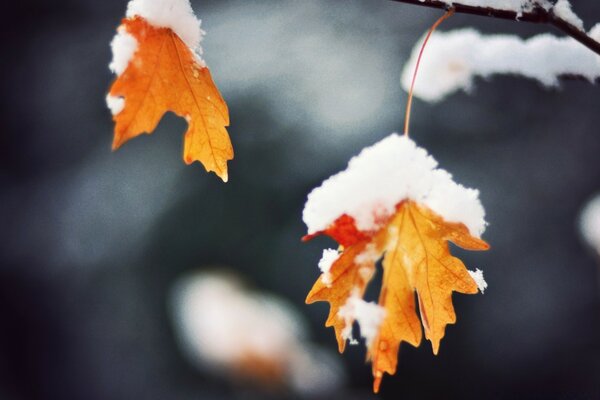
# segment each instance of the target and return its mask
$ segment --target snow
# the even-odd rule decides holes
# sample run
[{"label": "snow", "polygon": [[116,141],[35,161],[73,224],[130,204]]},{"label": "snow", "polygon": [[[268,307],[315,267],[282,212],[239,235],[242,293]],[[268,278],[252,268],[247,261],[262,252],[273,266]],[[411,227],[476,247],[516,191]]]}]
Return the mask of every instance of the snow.
[{"label": "snow", "polygon": [[334,175],[326,180],[309,194],[303,213],[303,219],[308,228],[308,233],[312,234],[326,229],[341,215],[346,214],[354,218],[358,229],[362,231],[370,231],[380,228],[377,224],[378,216],[391,216],[395,211],[395,206],[404,200],[409,199],[429,208],[449,222],[463,223],[473,236],[480,237],[486,226],[484,210],[479,199],[479,192],[455,183],[448,172],[437,168],[438,164],[425,150],[419,147],[408,137],[392,134],[375,144],[362,150],[360,154],[351,159],[346,170]]},{"label": "snow", "polygon": [[111,42],[111,46],[113,57],[111,62],[109,65],[109,69],[119,77],[125,70],[138,47],[138,43],[136,39],[126,31],[123,27],[119,27],[117,33]]},{"label": "snow", "polygon": [[584,31],[584,26],[583,22],[572,10],[570,2],[567,0],[558,0],[552,9],[554,15],[563,20],[574,26],[581,31]]},{"label": "snow", "polygon": [[491,8],[499,10],[512,11],[516,13],[518,18],[523,12],[530,11],[537,6],[541,7],[547,10],[553,6],[548,0],[461,0],[457,1],[449,0],[440,0],[445,3],[450,7],[457,4],[476,7]]},{"label": "snow", "polygon": [[301,351],[294,351],[289,354],[289,384],[294,391],[300,395],[299,399],[306,398],[310,399],[321,398],[336,393],[344,383],[345,379],[345,372],[340,363],[338,355],[318,346],[308,344],[304,344]]},{"label": "snow", "polygon": [[307,341],[305,323],[292,307],[274,296],[245,289],[236,278],[222,274],[202,272],[183,277],[175,284],[171,299],[171,309],[180,346],[186,356],[200,368],[222,374],[227,378],[246,377],[261,383],[253,374],[258,372],[248,368],[248,362],[257,361],[258,369],[266,364],[281,373],[286,385],[298,393],[321,393],[333,391],[340,386],[345,375],[336,359],[328,356],[329,352]]},{"label": "snow", "polygon": [[120,97],[116,97],[109,94],[109,95],[106,96],[106,103],[113,116],[114,116],[118,114],[124,109],[125,103],[124,98]]},{"label": "snow", "polygon": [[596,23],[588,33],[589,36],[596,41],[600,43],[600,23]]},{"label": "snow", "polygon": [[357,343],[352,336],[352,323],[355,319],[359,324],[361,336],[365,339],[365,342],[368,348],[377,335],[381,324],[385,316],[385,309],[377,304],[372,302],[366,302],[361,298],[355,293],[349,297],[346,303],[338,310],[338,315],[345,320],[346,325],[342,333],[343,338],[350,341],[350,344],[355,344]]},{"label": "snow", "polygon": [[223,277],[210,275],[197,277],[189,282],[182,293],[183,299],[180,311],[189,336],[194,338],[198,353],[209,362],[224,365],[237,362],[244,353],[256,355],[267,359],[278,360],[297,337],[303,335],[300,326],[292,315],[280,304],[269,298],[247,295],[237,282]]},{"label": "snow", "polygon": [[582,211],[579,222],[580,231],[586,242],[600,255],[600,195],[598,195],[589,201]]},{"label": "snow", "polygon": [[373,243],[369,243],[362,252],[355,257],[354,262],[358,265],[363,265],[368,267],[377,261],[380,257],[380,253],[377,248]]},{"label": "snow", "polygon": [[332,282],[330,272],[331,267],[335,261],[339,258],[339,254],[337,250],[333,249],[325,249],[323,252],[322,257],[318,263],[318,266],[322,273],[322,277],[321,278],[324,284],[329,288]]},{"label": "snow", "polygon": [[[138,44],[137,40],[122,27],[119,27],[115,36],[111,42],[111,48],[113,57],[111,62],[109,65],[109,69],[119,77],[126,69],[131,59],[137,50]],[[109,95],[106,96],[106,103],[113,116],[118,114],[125,108],[125,100],[121,97],[117,97]]]},{"label": "snow", "polygon": [[471,276],[474,280],[478,287],[479,291],[483,294],[488,285],[484,278],[483,273],[484,272],[476,268],[475,272],[470,270],[468,271]]},{"label": "snow", "polygon": [[194,14],[189,0],[132,0],[128,3],[126,16],[130,18],[137,16],[143,17],[151,24],[157,27],[163,27],[172,29],[190,48],[198,54],[202,54],[200,43],[205,32],[201,28],[201,21]]},{"label": "snow", "polygon": [[[561,75],[572,74],[584,77],[591,81],[600,77],[600,57],[571,38],[559,38],[549,34],[538,35],[526,40],[510,35],[482,35],[473,29],[468,28],[447,32],[436,32],[432,34],[422,58],[413,94],[425,101],[437,102],[449,94],[461,89],[469,92],[473,87],[473,81],[476,76],[488,78],[495,74],[508,74],[519,75],[534,79],[549,87],[557,86]],[[413,72],[421,45],[419,42],[413,49],[410,59],[404,68],[401,80],[404,89],[409,90]],[[594,27],[590,33],[600,35],[600,28]]]}]

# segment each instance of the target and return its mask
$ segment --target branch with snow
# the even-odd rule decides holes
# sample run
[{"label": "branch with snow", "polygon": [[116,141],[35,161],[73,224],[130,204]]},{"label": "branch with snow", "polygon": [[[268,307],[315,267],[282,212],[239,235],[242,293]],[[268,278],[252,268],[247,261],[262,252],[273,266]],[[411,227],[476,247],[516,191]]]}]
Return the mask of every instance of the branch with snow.
[{"label": "branch with snow", "polygon": [[455,13],[460,13],[490,17],[534,23],[548,24],[553,26],[594,52],[600,55],[600,38],[586,33],[584,29],[583,22],[572,10],[568,0],[559,0],[553,4],[548,0],[462,0],[458,1],[448,0],[391,0],[397,2],[441,9],[453,8]]},{"label": "branch with snow", "polygon": [[[538,35],[526,40],[510,35],[483,35],[472,29],[467,28],[448,32],[434,32],[427,43],[426,54],[419,65],[419,73],[414,90],[414,95],[426,101],[435,102],[454,92],[462,89],[468,92],[473,86],[473,81],[476,76],[487,78],[497,74],[506,74],[519,75],[534,79],[549,87],[558,86],[560,76],[580,76],[592,82],[600,78],[600,56],[590,52],[570,37],[559,38],[549,34]],[[404,68],[401,80],[403,88],[408,91],[421,45],[419,42],[413,49],[411,56]],[[589,32],[591,36],[600,37],[600,23]]]}]

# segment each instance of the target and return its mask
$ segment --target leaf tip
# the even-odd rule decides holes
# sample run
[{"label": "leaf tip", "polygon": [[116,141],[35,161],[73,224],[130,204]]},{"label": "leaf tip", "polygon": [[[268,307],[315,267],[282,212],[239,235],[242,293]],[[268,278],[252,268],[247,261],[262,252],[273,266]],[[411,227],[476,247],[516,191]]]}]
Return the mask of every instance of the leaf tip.
[{"label": "leaf tip", "polygon": [[119,139],[119,136],[115,134],[111,147],[111,151],[115,151],[119,149],[123,143],[123,141]]},{"label": "leaf tip", "polygon": [[227,183],[229,179],[227,165],[225,161],[221,166],[219,163],[213,168],[206,168],[208,172],[212,171],[213,172],[225,183]]},{"label": "leaf tip", "polygon": [[305,300],[305,304],[312,304],[314,301],[312,297],[312,292],[310,292],[307,296]]},{"label": "leaf tip", "polygon": [[340,335],[336,334],[336,338],[338,343],[338,350],[340,354],[344,353],[346,345],[346,339],[344,338]]},{"label": "leaf tip", "polygon": [[383,375],[382,371],[377,371],[374,373],[373,390],[373,391],[375,394],[379,393],[381,383]]},{"label": "leaf tip", "polygon": [[315,237],[322,233],[320,232],[315,232],[317,233],[312,233],[302,236],[301,241],[303,242],[307,242],[311,240]]},{"label": "leaf tip", "polygon": [[489,243],[483,240],[481,240],[481,251],[488,251],[491,247]]}]

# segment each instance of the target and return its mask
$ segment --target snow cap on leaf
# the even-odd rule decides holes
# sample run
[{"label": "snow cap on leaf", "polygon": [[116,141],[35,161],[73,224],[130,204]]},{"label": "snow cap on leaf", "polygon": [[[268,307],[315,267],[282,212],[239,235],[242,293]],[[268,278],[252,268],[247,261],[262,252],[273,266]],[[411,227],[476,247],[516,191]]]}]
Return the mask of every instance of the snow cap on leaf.
[{"label": "snow cap on leaf", "polygon": [[330,177],[310,193],[303,212],[303,219],[307,226],[309,235],[324,231],[343,215],[353,218],[357,228],[361,231],[368,232],[378,229],[381,221],[394,214],[396,206],[403,201],[411,200],[428,207],[449,222],[463,223],[474,237],[480,237],[486,228],[485,212],[479,198],[479,192],[454,182],[450,173],[437,167],[438,163],[424,149],[419,147],[409,137],[392,134],[372,146],[363,149],[359,155],[352,158],[345,170]]},{"label": "snow cap on leaf", "polygon": [[163,27],[172,29],[190,48],[198,54],[202,54],[200,43],[205,32],[201,28],[201,21],[194,14],[189,0],[132,0],[128,3],[126,17],[131,18],[138,16],[142,17],[155,27]]}]

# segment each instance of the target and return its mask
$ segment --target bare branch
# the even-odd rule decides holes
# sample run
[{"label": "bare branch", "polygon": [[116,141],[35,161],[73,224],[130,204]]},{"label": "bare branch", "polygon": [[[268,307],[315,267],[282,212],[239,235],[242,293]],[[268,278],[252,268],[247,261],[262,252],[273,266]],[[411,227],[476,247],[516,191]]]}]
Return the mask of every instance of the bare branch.
[{"label": "bare branch", "polygon": [[[540,6],[534,6],[531,11],[523,12],[519,15],[513,11],[483,7],[465,5],[458,3],[453,3],[452,7],[456,13],[469,14],[510,20],[544,24],[549,24],[576,40],[600,56],[600,43],[595,40],[587,34],[568,22],[560,18],[553,13],[552,9],[547,10]],[[441,9],[448,9],[449,7],[446,2],[438,0],[391,0],[397,2]]]}]

